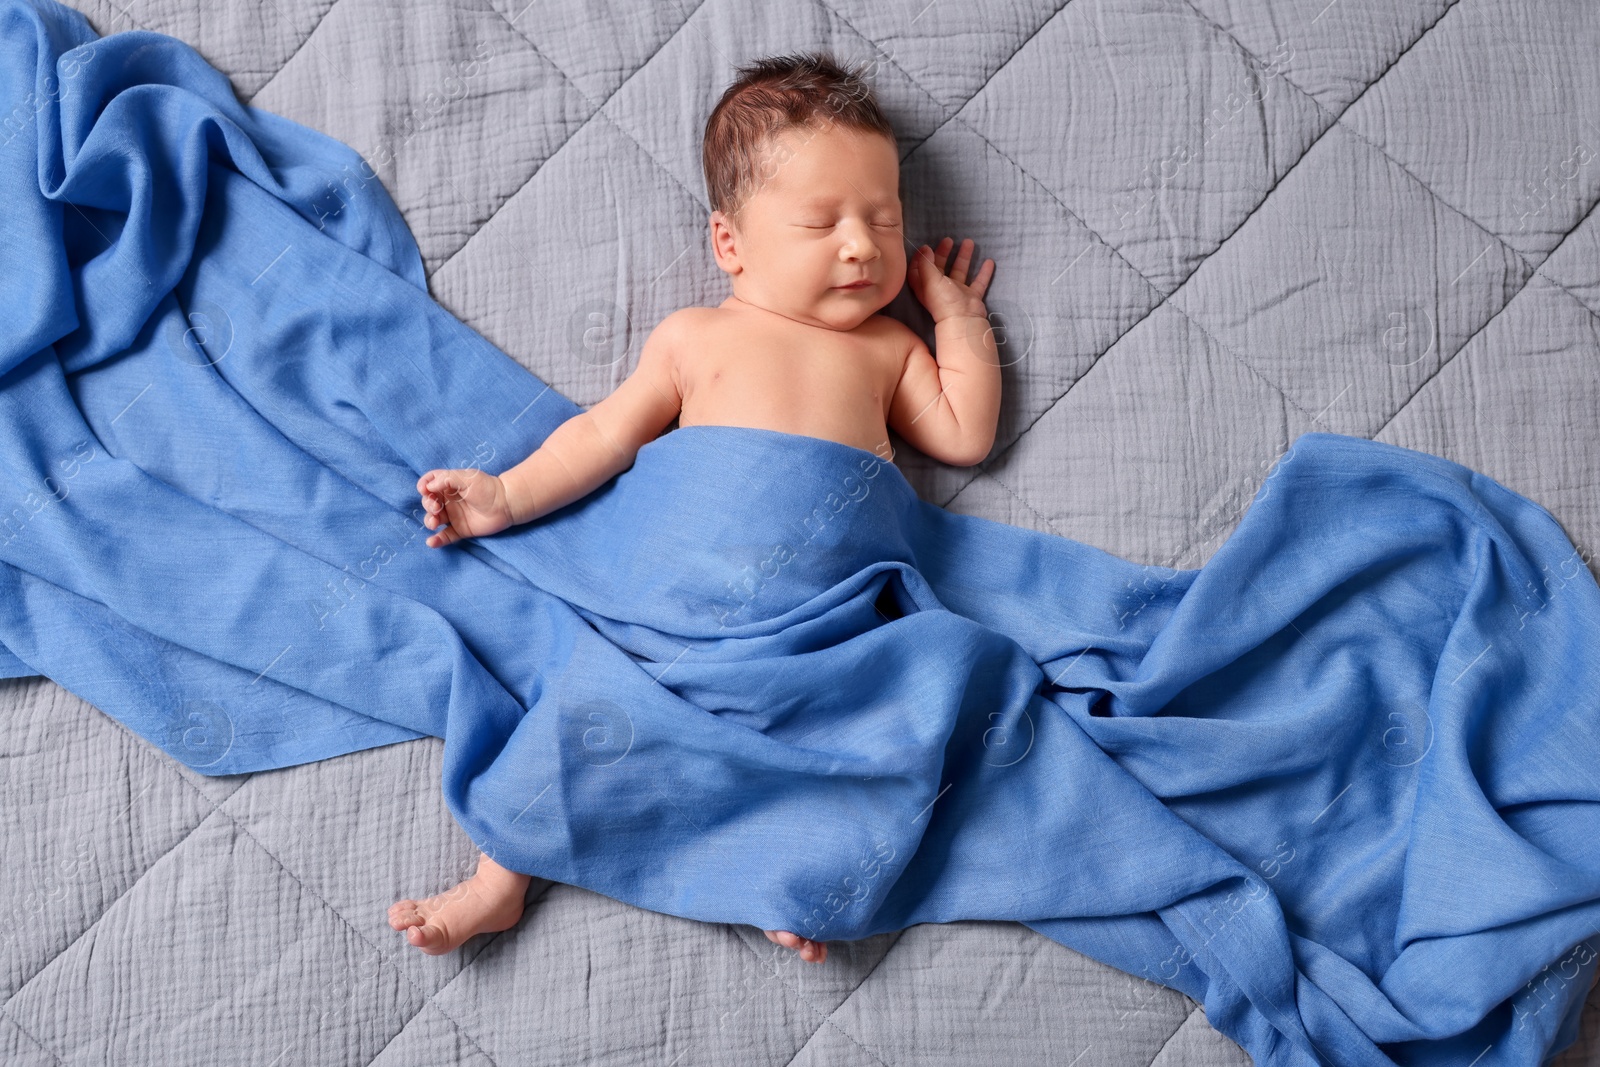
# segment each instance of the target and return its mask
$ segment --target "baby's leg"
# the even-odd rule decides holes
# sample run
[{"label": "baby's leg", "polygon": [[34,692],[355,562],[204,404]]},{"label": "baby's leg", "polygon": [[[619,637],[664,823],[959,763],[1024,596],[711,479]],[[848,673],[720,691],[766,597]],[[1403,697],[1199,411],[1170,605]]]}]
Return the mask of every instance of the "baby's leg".
[{"label": "baby's leg", "polygon": [[480,852],[475,875],[452,888],[425,900],[403,899],[390,907],[388,917],[392,929],[405,932],[409,943],[431,956],[450,952],[477,933],[505,931],[518,922],[524,910],[524,896],[531,876],[507,870]]},{"label": "baby's leg", "polygon": [[827,957],[827,943],[803,938],[789,931],[764,930],[770,940],[783,946],[798,950],[801,959],[810,962],[822,963]]}]

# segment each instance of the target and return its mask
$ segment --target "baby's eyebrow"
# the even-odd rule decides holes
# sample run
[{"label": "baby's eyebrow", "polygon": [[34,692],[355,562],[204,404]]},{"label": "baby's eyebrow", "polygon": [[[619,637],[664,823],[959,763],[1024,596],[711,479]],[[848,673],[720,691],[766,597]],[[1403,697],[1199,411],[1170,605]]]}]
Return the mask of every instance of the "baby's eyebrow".
[{"label": "baby's eyebrow", "polygon": [[[804,208],[833,208],[843,201],[846,197],[830,197],[826,194],[812,194],[797,203]],[[892,203],[899,198],[899,190],[895,190],[889,197],[869,197],[870,203],[876,208],[880,208],[887,203]]]},{"label": "baby's eyebrow", "polygon": [[[839,197],[831,197],[824,195],[812,195],[797,201],[797,207],[801,209],[831,208],[839,206],[845,198]],[[874,199],[868,201],[875,210],[892,212],[894,201],[890,200],[881,201]]]}]

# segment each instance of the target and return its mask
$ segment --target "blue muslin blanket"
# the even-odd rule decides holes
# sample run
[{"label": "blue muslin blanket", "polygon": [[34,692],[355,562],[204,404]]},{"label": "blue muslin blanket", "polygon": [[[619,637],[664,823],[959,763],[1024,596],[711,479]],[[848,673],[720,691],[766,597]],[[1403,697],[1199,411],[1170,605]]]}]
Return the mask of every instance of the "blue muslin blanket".
[{"label": "blue muslin blanket", "polygon": [[501,864],[673,915],[850,940],[929,921],[1013,919],[1088,955],[1201,999],[1210,1022],[1266,1065],[1537,1064],[1575,1038],[1600,931],[1600,586],[1546,510],[1462,465],[1384,443],[1308,432],[1271,468],[1233,535],[1200,570],[1142,566],[1078,542],[949,512],[922,501],[893,465],[839,442],[738,426],[684,426],[642,447],[633,466],[591,495],[530,524],[442,550],[425,547],[415,478],[434,466],[505,470],[579,409],[429,299],[417,248],[381,184],[346,145],[237,101],[227,80],[181,41],[140,31],[99,39],[79,16],[46,0],[0,1],[0,492],[0,676],[47,675],[207,775],[273,769],[427,735],[444,739],[443,789],[454,817]]}]

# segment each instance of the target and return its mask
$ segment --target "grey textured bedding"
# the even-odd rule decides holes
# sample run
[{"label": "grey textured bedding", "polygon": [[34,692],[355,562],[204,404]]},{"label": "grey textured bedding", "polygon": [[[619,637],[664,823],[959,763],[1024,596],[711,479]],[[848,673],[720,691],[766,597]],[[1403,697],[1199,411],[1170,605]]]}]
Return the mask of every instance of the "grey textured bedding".
[{"label": "grey textured bedding", "polygon": [[[725,0],[423,0],[73,0],[101,34],[142,29],[180,37],[231,78],[241,99],[347,141],[373,166],[333,182],[383,181],[417,237],[437,300],[558,390],[587,406],[622,382],[651,327],[673,309],[727,295],[708,248],[698,134],[734,66],[758,55],[820,47],[865,64],[901,137],[910,239],[972,235],[998,265],[990,299],[1007,362],[999,441],[980,468],[944,468],[896,439],[897,462],[924,497],[955,510],[1061,534],[1145,563],[1199,567],[1231,532],[1274,459],[1309,429],[1380,438],[1477,468],[1548,508],[1600,574],[1600,101],[1600,7],[1589,0],[1273,0],[842,0],[748,4]],[[52,681],[0,681],[4,922],[0,922],[0,1061],[9,1064],[831,1064],[1056,1064],[1212,1067],[1250,1062],[1187,997],[1077,954],[1016,924],[962,921],[833,945],[824,966],[803,965],[752,928],[698,924],[536,878],[522,923],[439,958],[412,950],[384,919],[393,900],[438,892],[471,872],[475,852],[438,795],[440,741],[430,738],[269,773],[210,779],[176,763]],[[1591,996],[1578,1043],[1556,1062],[1600,1065],[1600,995]],[[906,294],[891,310],[927,330]]]}]

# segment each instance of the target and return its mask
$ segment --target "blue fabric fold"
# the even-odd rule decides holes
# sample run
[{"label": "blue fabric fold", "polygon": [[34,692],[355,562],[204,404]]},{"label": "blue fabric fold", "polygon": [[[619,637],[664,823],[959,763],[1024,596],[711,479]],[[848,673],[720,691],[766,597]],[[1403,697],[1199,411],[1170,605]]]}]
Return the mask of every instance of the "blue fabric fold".
[{"label": "blue fabric fold", "polygon": [[431,467],[509,468],[579,409],[431,300],[416,246],[380,182],[349,147],[236,100],[227,80],[181,41],[139,30],[99,39],[79,15],[48,0],[0,1],[0,295],[7,321],[0,339],[0,678],[46,674],[184,764],[210,775],[269,770],[425,736],[444,739],[442,787],[453,817],[501,864],[672,915],[850,940],[929,921],[1015,920],[1094,958],[1188,994],[1262,1065],[1539,1064],[1573,1041],[1600,939],[1600,588],[1555,518],[1535,503],[1461,464],[1385,443],[1307,432],[1275,463],[1229,540],[1198,570],[1139,565],[1080,542],[946,511],[921,500],[893,464],[841,443],[750,427],[683,426],[642,447],[633,466],[590,495],[532,523],[444,550],[426,548],[414,481]]}]

